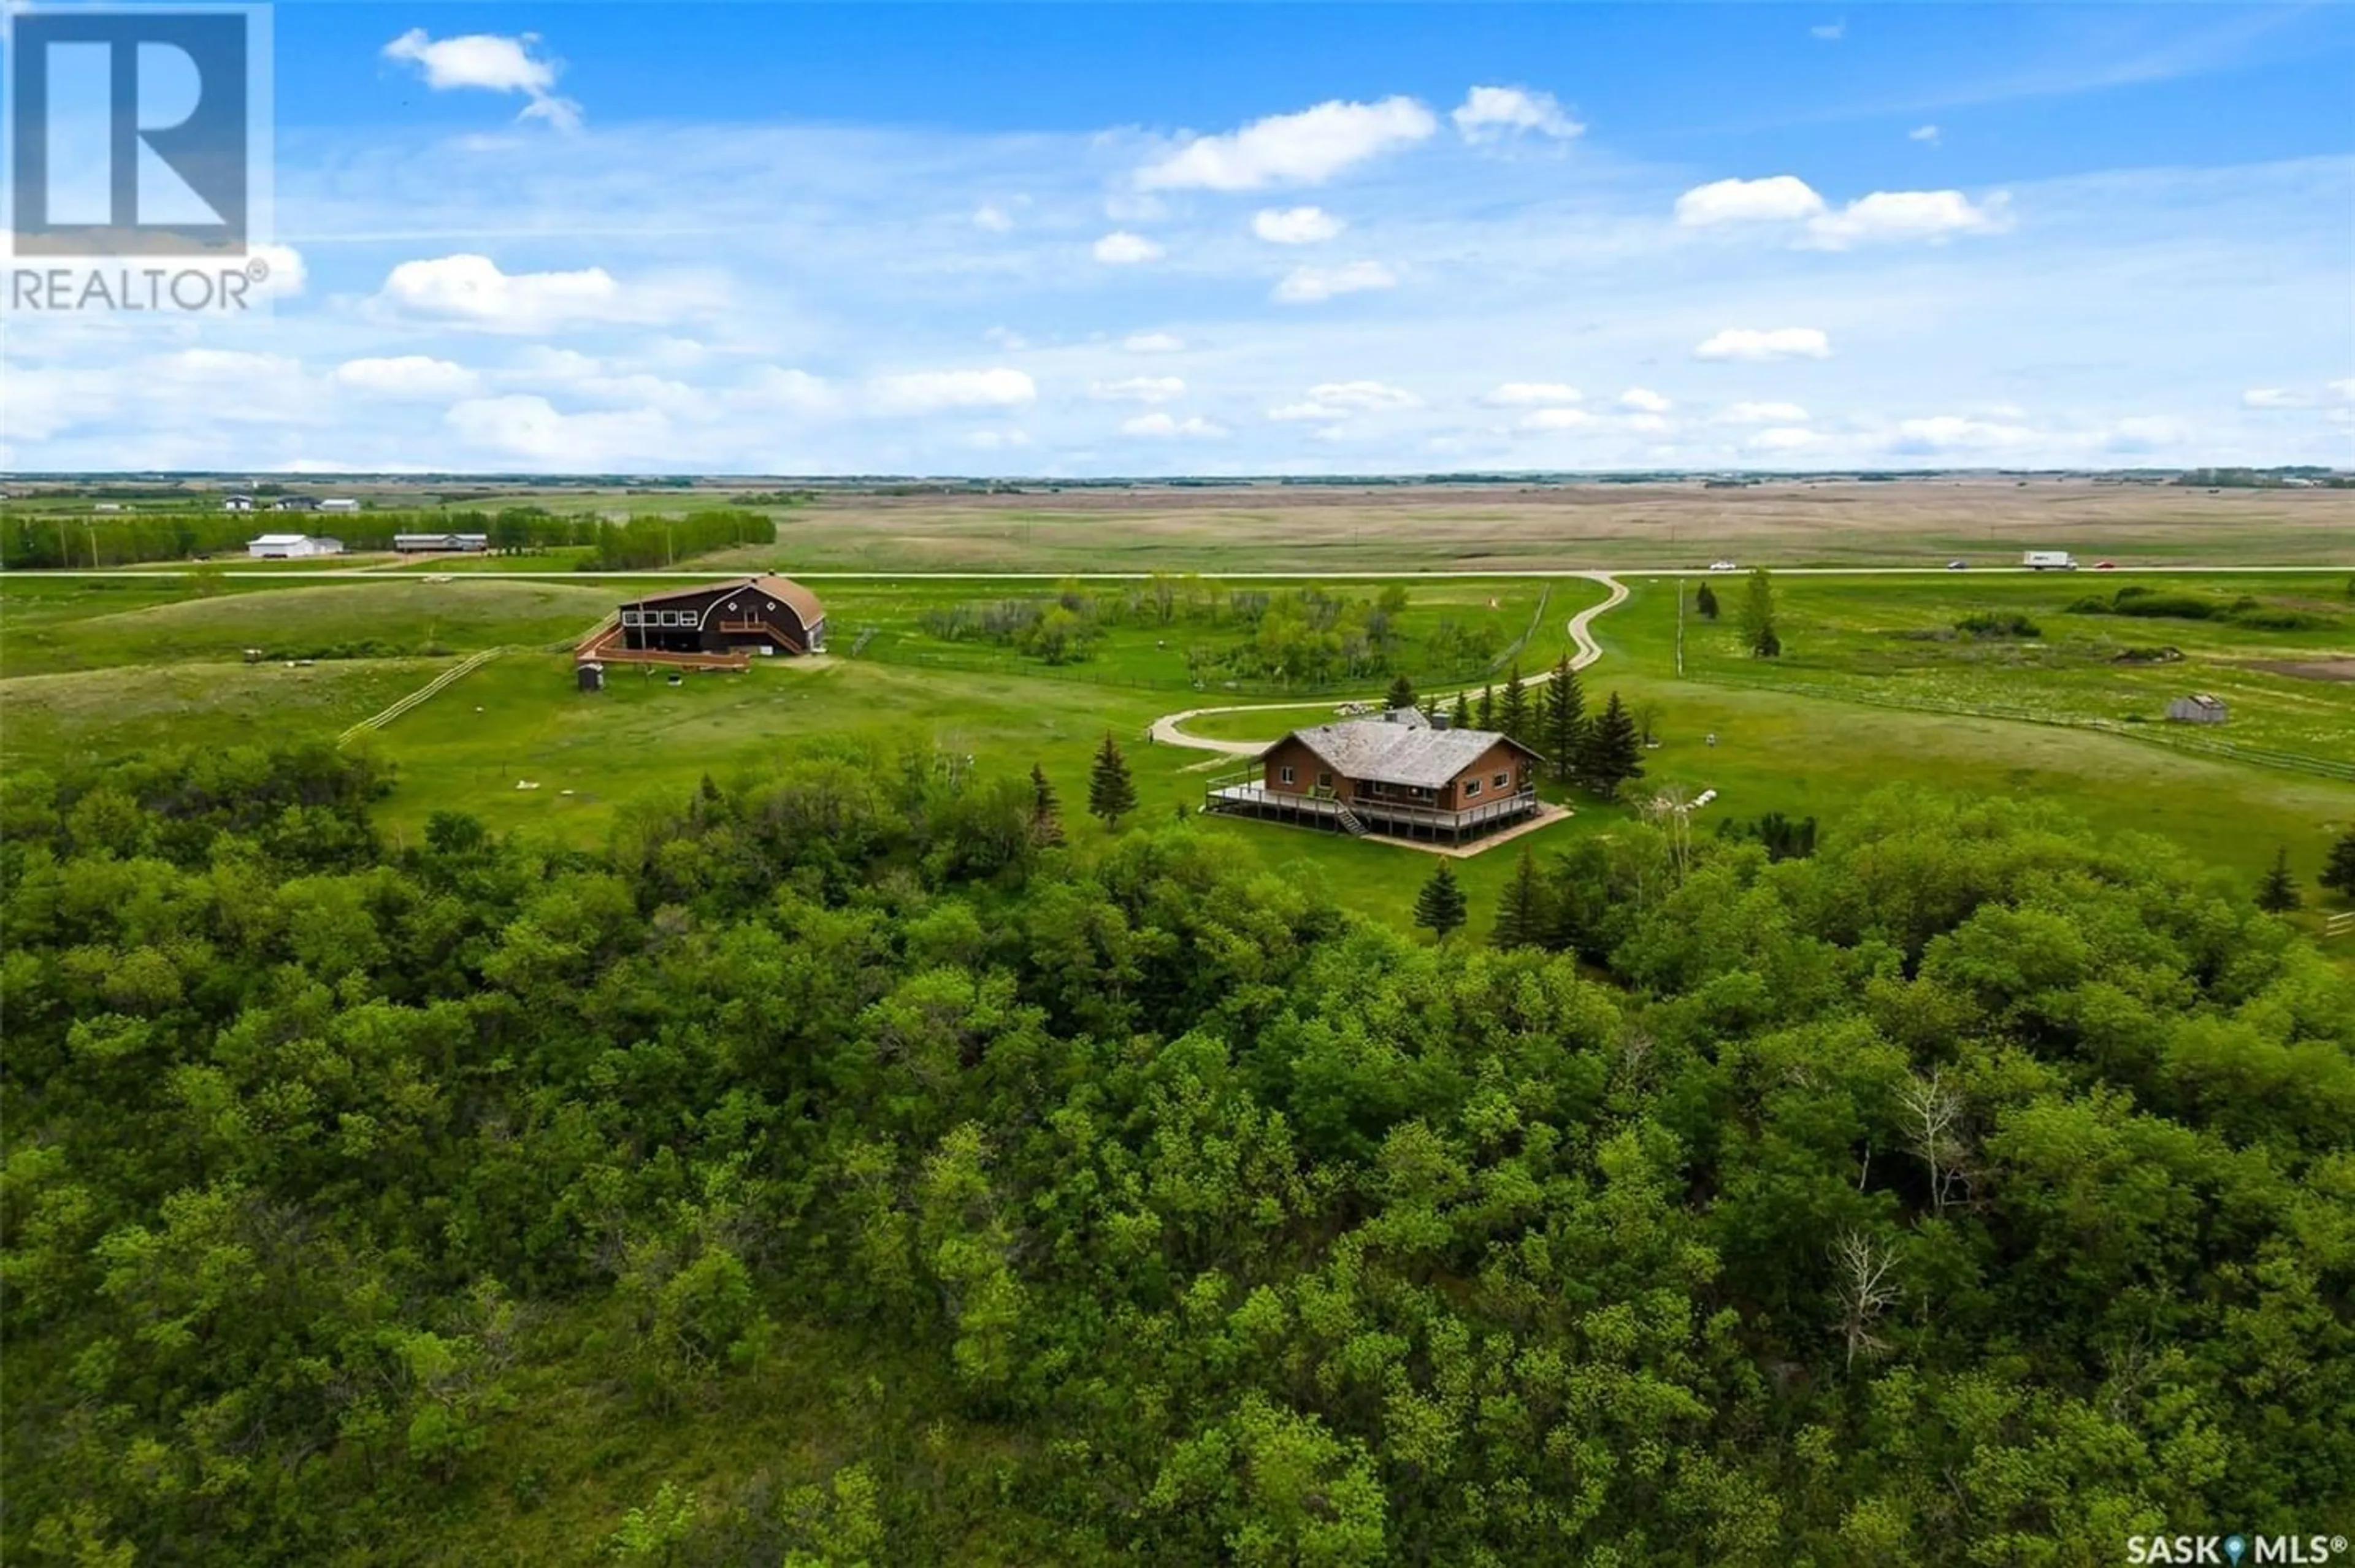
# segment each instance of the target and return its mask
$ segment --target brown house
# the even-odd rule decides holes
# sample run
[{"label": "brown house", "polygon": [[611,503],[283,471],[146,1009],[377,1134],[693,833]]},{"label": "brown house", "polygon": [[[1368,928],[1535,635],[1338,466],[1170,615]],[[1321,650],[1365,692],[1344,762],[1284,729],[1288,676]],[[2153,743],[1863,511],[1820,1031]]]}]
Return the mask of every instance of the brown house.
[{"label": "brown house", "polygon": [[1205,809],[1240,812],[1336,827],[1353,833],[1377,831],[1461,840],[1518,818],[1538,808],[1535,769],[1543,759],[1530,748],[1497,732],[1448,728],[1393,714],[1379,719],[1348,720],[1295,731],[1261,754],[1255,764],[1258,779],[1212,785]]},{"label": "brown house", "polygon": [[618,635],[604,651],[604,656],[637,652],[685,655],[798,655],[825,651],[825,610],[809,589],[782,577],[759,576],[717,585],[667,591],[623,604],[618,614]]}]

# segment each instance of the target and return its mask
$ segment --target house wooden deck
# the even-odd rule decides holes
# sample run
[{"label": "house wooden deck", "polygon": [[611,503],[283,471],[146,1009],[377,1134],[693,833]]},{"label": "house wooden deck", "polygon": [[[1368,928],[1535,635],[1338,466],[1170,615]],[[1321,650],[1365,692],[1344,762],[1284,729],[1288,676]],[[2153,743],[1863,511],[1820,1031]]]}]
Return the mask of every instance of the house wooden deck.
[{"label": "house wooden deck", "polygon": [[1455,843],[1490,832],[1525,817],[1540,808],[1539,795],[1533,787],[1456,811],[1365,796],[1346,803],[1327,791],[1296,792],[1268,789],[1254,771],[1213,779],[1205,788],[1204,811],[1246,816],[1361,836],[1375,834]]}]

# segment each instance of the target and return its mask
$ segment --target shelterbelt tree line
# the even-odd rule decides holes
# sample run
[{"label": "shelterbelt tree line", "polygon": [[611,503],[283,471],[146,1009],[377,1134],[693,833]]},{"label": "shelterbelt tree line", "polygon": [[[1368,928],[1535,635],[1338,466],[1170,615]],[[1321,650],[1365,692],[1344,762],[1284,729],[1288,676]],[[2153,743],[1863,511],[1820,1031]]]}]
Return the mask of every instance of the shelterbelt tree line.
[{"label": "shelterbelt tree line", "polygon": [[1295,877],[1234,874],[1188,826],[1039,832],[1041,782],[847,746],[626,821],[599,854],[498,840],[455,814],[398,843],[370,823],[382,777],[331,752],[209,752],[6,781],[0,826],[0,1005],[5,1005],[5,1557],[83,1564],[315,1563],[2104,1563],[2162,1531],[2344,1532],[2355,1498],[2355,989],[2286,924],[2157,841],[2100,838],[2029,805],[1891,795],[1824,827],[1810,853],[1625,827],[1547,863],[1514,948],[1417,940],[1357,920]]}]

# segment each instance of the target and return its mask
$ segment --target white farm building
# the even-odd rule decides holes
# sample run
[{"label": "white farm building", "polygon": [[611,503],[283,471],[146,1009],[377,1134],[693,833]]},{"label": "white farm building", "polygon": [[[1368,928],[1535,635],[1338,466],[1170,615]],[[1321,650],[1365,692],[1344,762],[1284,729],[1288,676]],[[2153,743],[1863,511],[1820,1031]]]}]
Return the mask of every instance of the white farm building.
[{"label": "white farm building", "polygon": [[272,533],[258,537],[249,542],[249,556],[254,560],[292,559],[336,555],[345,552],[342,541],[332,538],[301,534]]}]

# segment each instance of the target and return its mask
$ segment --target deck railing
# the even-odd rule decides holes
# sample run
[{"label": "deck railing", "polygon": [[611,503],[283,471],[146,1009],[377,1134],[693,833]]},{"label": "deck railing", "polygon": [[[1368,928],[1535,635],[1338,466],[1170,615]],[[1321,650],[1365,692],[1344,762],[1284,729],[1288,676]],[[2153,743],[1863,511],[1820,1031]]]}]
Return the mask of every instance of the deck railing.
[{"label": "deck railing", "polygon": [[[1538,804],[1538,791],[1532,786],[1459,809],[1412,805],[1361,795],[1346,803],[1350,810],[1369,823],[1393,822],[1459,831],[1528,810]],[[1341,803],[1334,796],[1270,789],[1247,772],[1220,778],[1206,786],[1206,808],[1215,809],[1220,801],[1276,806],[1315,815],[1326,815]]]}]

